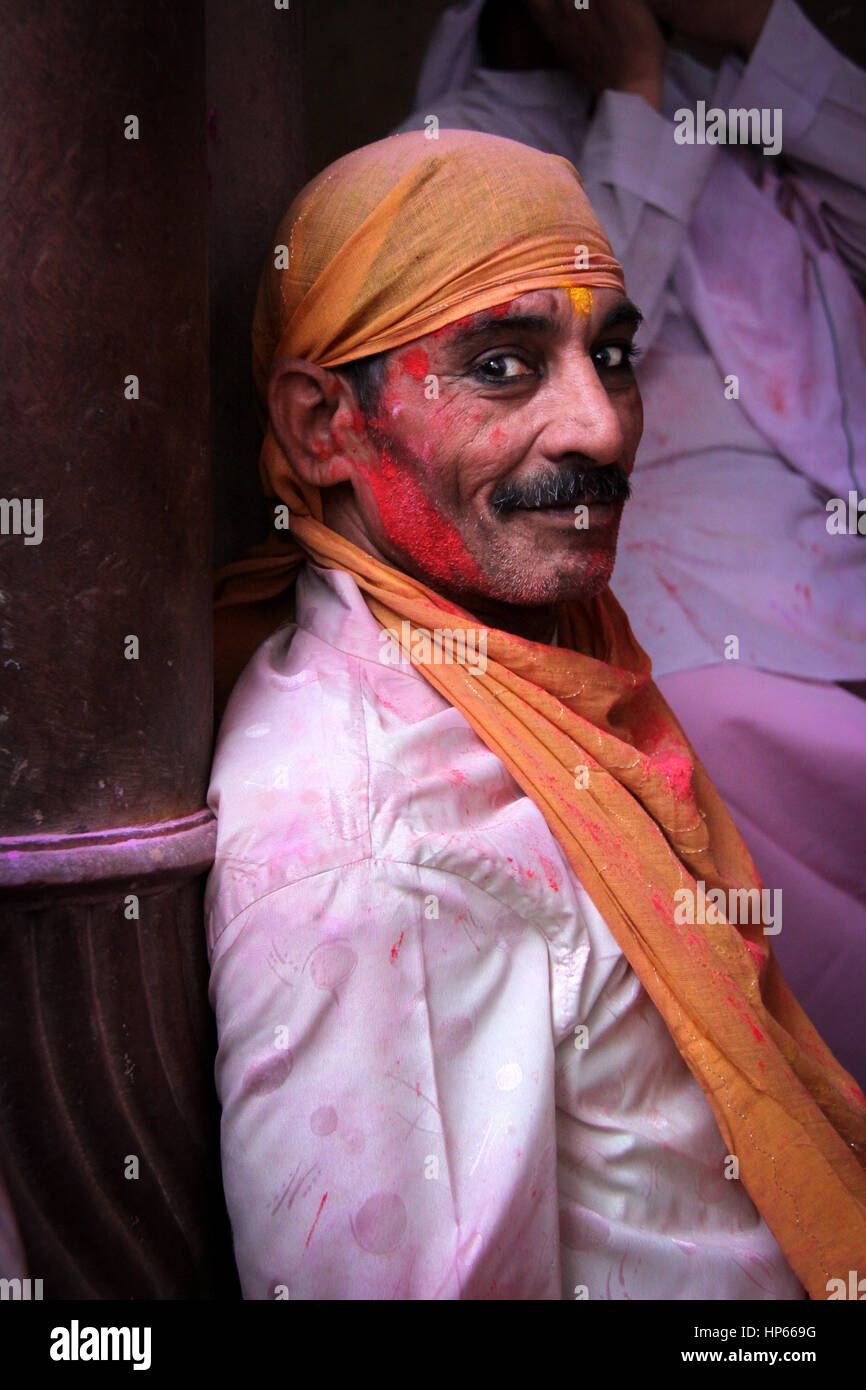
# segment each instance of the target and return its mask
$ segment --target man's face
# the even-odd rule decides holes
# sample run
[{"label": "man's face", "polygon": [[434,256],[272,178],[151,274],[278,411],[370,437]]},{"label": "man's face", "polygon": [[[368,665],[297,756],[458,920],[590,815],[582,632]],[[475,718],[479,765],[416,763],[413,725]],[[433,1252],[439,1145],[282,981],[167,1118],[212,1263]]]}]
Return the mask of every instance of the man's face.
[{"label": "man's face", "polygon": [[352,483],[358,523],[376,553],[471,611],[484,612],[485,601],[532,608],[598,593],[611,579],[620,519],[642,427],[642,404],[630,363],[639,313],[615,289],[545,290],[528,292],[492,310],[481,311],[391,352],[379,412],[367,425],[367,446],[355,454]]}]

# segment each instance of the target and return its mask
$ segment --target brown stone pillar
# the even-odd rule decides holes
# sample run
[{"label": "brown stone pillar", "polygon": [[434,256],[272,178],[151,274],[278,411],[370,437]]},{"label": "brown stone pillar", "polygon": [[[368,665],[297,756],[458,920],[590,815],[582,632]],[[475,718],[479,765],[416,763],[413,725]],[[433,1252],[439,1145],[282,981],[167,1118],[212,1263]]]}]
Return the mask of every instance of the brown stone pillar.
[{"label": "brown stone pillar", "polygon": [[0,399],[4,440],[0,501],[0,1161],[31,1277],[43,1279],[44,1298],[210,1298],[237,1294],[221,1188],[201,893],[215,830],[204,804],[211,739],[210,487],[207,451],[207,208],[204,2],[6,0],[0,6],[0,255],[4,290]]}]

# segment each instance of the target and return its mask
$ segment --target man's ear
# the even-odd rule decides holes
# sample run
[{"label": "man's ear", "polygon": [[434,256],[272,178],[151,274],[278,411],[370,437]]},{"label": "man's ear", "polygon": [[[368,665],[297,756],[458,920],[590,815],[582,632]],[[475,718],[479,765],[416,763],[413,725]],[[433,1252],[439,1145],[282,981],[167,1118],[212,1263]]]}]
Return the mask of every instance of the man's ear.
[{"label": "man's ear", "polygon": [[268,389],[268,405],[271,427],[285,455],[301,480],[313,486],[325,487],[350,480],[352,473],[352,462],[365,441],[357,429],[357,405],[351,385],[333,372],[301,359],[285,358],[275,363],[271,373]]}]

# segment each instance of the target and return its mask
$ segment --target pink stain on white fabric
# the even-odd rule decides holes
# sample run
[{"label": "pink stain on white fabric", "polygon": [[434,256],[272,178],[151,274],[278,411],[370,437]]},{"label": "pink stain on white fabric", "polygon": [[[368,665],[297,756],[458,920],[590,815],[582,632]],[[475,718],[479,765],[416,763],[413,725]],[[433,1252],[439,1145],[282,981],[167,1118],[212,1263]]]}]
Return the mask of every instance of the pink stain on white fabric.
[{"label": "pink stain on white fabric", "polygon": [[[571,1299],[580,1285],[594,1298],[801,1298],[802,1290],[740,1182],[724,1178],[726,1152],[708,1104],[616,943],[567,863],[541,814],[463,719],[411,666],[382,666],[378,627],[350,576],[306,565],[297,582],[297,621],[262,644],[236,687],[220,732],[208,800],[218,819],[218,848],[206,893],[212,994],[219,1034],[216,1079],[221,1102],[223,1175],[244,1297],[264,1300],[284,1285],[292,1299]],[[276,786],[286,765],[294,771],[290,785]]]}]

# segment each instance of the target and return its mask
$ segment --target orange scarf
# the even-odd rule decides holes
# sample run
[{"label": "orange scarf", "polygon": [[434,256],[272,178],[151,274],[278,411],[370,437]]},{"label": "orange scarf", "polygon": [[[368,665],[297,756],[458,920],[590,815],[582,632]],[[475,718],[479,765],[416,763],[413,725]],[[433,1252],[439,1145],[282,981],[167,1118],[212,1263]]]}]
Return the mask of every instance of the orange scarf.
[{"label": "orange scarf", "polygon": [[[650,665],[610,590],[594,599],[560,605],[556,649],[487,628],[487,668],[413,660],[426,678],[464,717],[542,811],[553,834],[663,1018],[683,1058],[703,1088],[745,1186],[811,1298],[827,1298],[827,1281],[861,1268],[866,1252],[866,1108],[862,1093],[824,1045],[784,982],[760,924],[732,926],[720,912],[716,925],[684,925],[674,918],[677,890],[749,889],[761,885],[748,851],[669,707],[651,680]],[[328,169],[296,199],[276,238],[291,249],[286,268],[272,267],[263,278],[253,334],[260,389],[275,358],[288,353],[328,366],[404,343],[455,319],[541,286],[623,284],[621,272],[568,162],[492,136],[442,130],[438,143],[413,132],[358,151]],[[266,488],[290,508],[291,540],[274,538],[216,576],[217,702],[261,640],[291,616],[292,585],[302,559],[352,574],[377,621],[390,629],[478,629],[477,620],[421,583],[370,556],[324,525],[319,492],[299,483],[269,429],[260,465]],[[578,245],[589,251],[580,270],[567,258]]]}]

